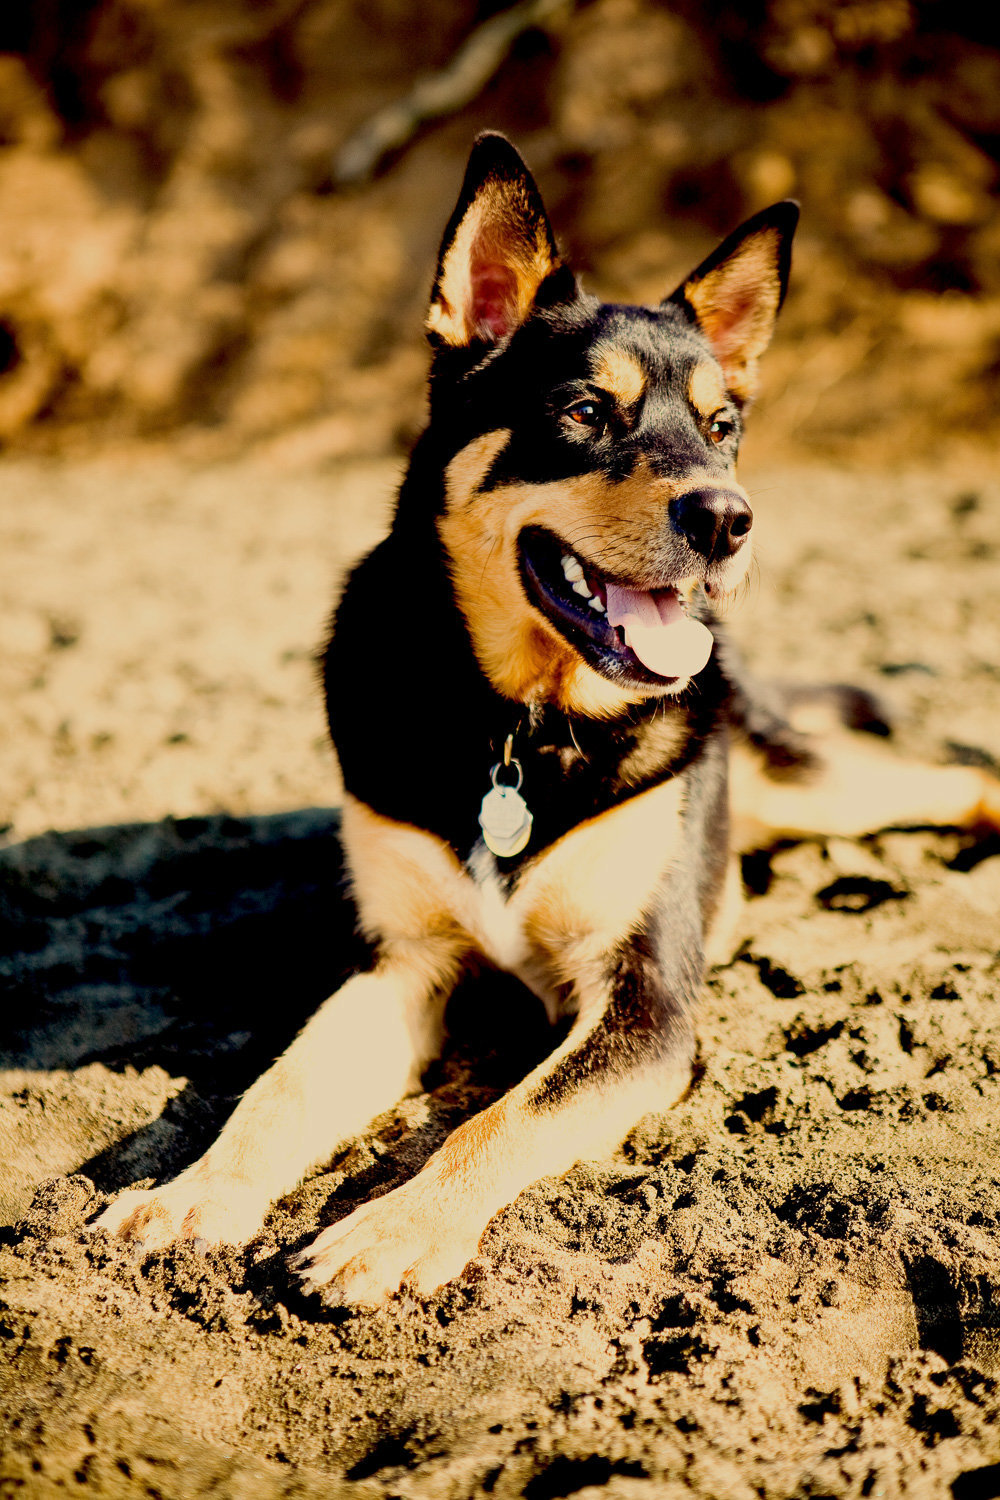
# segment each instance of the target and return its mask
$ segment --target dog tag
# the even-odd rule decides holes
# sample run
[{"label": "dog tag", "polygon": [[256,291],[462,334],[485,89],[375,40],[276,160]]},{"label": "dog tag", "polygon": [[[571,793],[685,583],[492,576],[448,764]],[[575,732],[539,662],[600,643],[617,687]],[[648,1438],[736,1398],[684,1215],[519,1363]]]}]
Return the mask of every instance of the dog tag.
[{"label": "dog tag", "polygon": [[516,785],[504,785],[497,780],[501,768],[499,762],[491,771],[492,788],[482,799],[479,821],[486,846],[494,855],[510,857],[521,852],[529,842],[533,821],[533,816],[519,790],[522,779],[521,765],[515,759],[509,762],[517,768],[518,779]]}]

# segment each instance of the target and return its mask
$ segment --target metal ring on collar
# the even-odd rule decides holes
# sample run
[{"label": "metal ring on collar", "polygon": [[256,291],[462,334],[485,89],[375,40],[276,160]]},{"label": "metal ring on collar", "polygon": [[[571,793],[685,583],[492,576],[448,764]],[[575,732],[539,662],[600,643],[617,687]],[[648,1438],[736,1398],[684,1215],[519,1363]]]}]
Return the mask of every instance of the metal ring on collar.
[{"label": "metal ring on collar", "polygon": [[498,781],[498,775],[502,767],[500,762],[496,763],[491,770],[490,774],[493,787],[503,790],[519,790],[523,781],[523,771],[519,760],[512,757],[508,766],[515,768],[517,772],[517,781],[511,785]]}]

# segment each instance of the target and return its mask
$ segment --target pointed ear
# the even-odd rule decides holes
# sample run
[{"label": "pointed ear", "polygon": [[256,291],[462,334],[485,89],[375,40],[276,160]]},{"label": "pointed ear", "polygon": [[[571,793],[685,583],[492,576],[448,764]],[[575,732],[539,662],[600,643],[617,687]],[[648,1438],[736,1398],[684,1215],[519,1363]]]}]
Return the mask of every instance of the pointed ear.
[{"label": "pointed ear", "polygon": [[537,186],[518,153],[505,137],[491,132],[479,136],[473,146],[459,199],[444,234],[426,327],[432,342],[458,347],[477,342],[497,344],[525,320],[541,284],[558,272],[551,302],[575,295],[575,283],[558,256],[552,232]]},{"label": "pointed ear", "polygon": [[748,402],[756,392],[758,359],[770,341],[776,318],[786,292],[791,256],[791,244],[799,215],[798,203],[788,199],[763,210],[738,228],[697,268],[667,301],[681,305],[701,330],[722,367],[728,390],[740,404]]}]

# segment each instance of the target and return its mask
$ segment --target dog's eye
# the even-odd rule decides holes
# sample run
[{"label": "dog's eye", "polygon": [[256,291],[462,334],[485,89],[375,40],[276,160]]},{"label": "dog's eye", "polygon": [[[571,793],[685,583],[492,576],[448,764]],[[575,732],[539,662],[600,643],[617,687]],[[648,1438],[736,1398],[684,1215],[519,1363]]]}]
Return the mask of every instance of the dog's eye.
[{"label": "dog's eye", "polygon": [[708,427],[709,438],[717,445],[723,443],[735,431],[735,424],[730,420],[720,417],[715,417]]},{"label": "dog's eye", "polygon": [[593,401],[581,401],[567,409],[566,414],[569,418],[579,425],[592,428],[597,428],[603,425],[603,418],[601,410],[597,403]]}]

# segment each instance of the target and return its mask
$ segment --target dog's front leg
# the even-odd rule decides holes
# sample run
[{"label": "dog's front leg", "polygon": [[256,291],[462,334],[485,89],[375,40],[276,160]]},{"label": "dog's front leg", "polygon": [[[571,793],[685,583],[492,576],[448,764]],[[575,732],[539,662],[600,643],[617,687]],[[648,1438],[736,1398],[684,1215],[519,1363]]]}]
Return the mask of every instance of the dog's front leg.
[{"label": "dog's front leg", "polygon": [[383,958],[372,972],[356,975],[320,1007],[285,1053],[246,1093],[210,1150],[172,1181],[154,1190],[126,1190],[92,1225],[155,1248],[177,1238],[239,1244],[257,1232],[270,1202],[296,1185],[305,1172],[406,1093],[418,1087],[422,1069],[439,1050],[444,998],[453,978],[455,955],[448,944],[424,943]]},{"label": "dog's front leg", "polygon": [[689,1084],[693,1045],[690,1005],[701,976],[700,942],[676,948],[665,966],[652,937],[629,938],[613,956],[593,964],[577,1021],[564,1043],[511,1092],[457,1129],[411,1181],[364,1206],[319,1235],[297,1261],[306,1290],[322,1290],[331,1300],[375,1306],[403,1285],[425,1294],[459,1273],[474,1254],[487,1222],[536,1178],[564,1172],[580,1158],[602,1156],[616,1147],[644,1112],[670,1107]]}]

